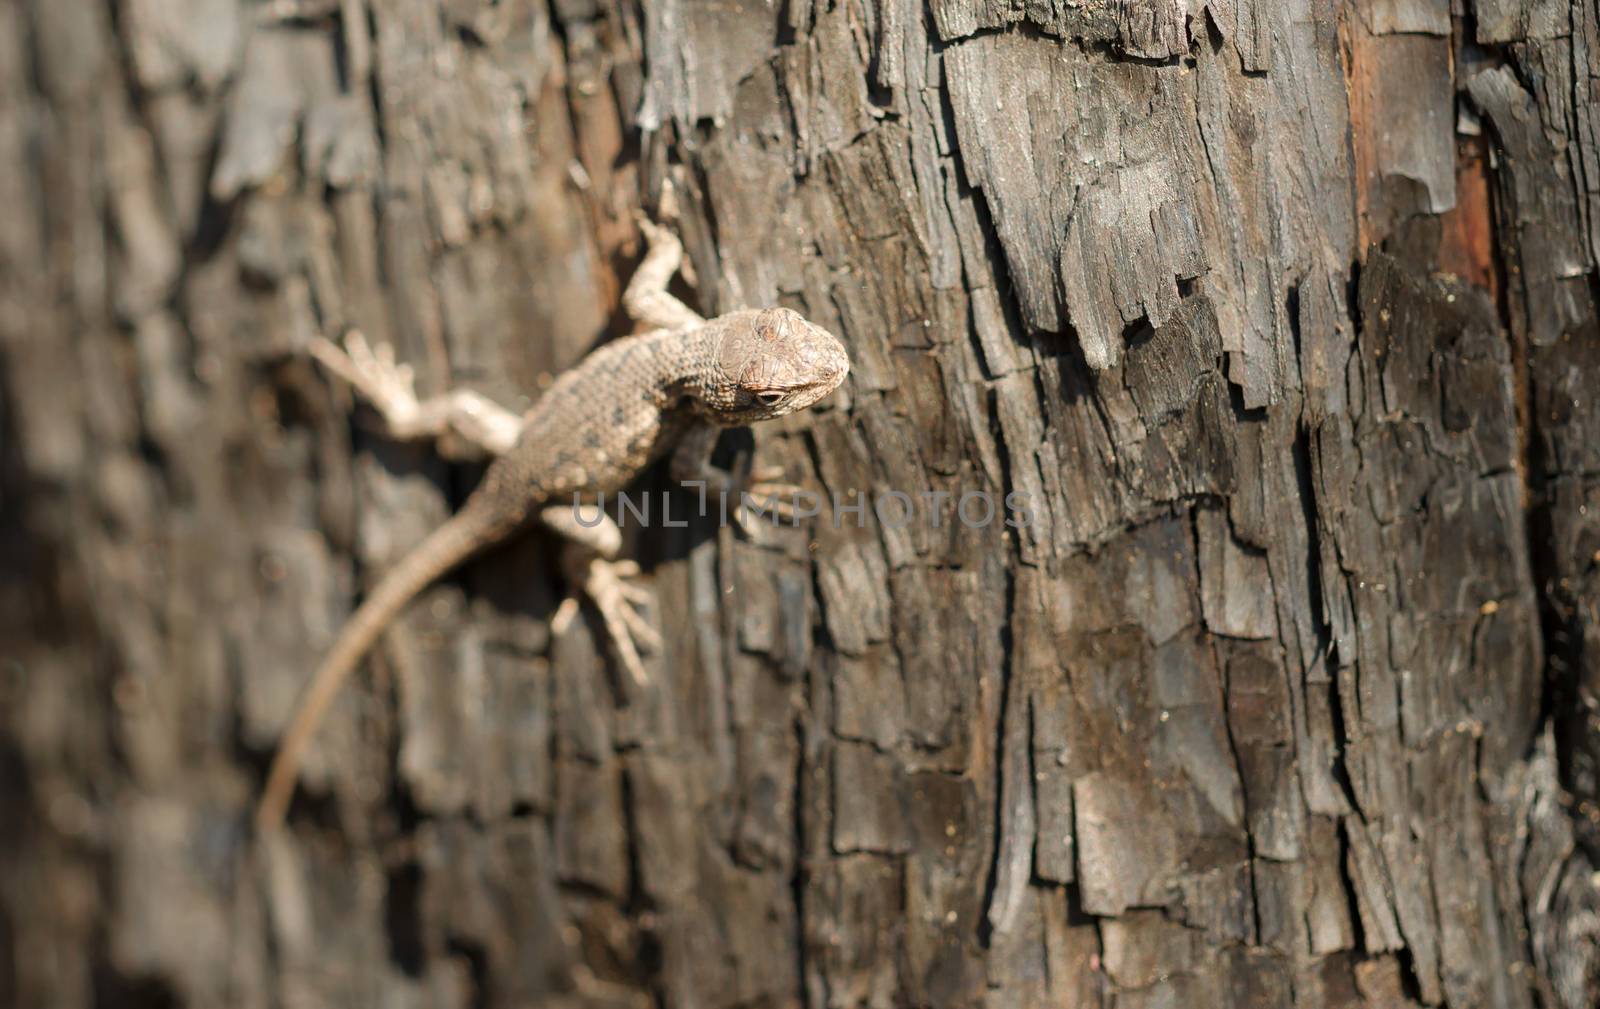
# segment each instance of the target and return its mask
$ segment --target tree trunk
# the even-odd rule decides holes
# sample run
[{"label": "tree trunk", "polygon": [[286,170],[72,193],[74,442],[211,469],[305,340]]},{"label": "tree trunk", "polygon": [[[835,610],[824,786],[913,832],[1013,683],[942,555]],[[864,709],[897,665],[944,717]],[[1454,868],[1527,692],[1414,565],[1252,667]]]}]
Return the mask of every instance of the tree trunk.
[{"label": "tree trunk", "polygon": [[[1600,15],[1594,0],[1118,0],[1114,2],[629,0],[6,0],[0,4],[0,228],[0,699],[0,1004],[20,1006],[1004,1006],[1591,1007],[1600,999],[1600,348]],[[678,292],[704,312],[787,304],[844,339],[852,377],[823,407],[725,442],[820,493],[824,509],[802,528],[631,530],[667,641],[645,690],[618,679],[591,623],[551,633],[562,589],[550,538],[534,533],[469,565],[407,610],[318,735],[283,838],[256,838],[247,815],[298,691],[365,588],[459,504],[481,470],[384,439],[304,352],[316,334],[390,341],[432,392],[460,382],[518,408],[597,341],[627,330],[618,296],[641,249],[632,216],[672,185],[692,266]]]}]

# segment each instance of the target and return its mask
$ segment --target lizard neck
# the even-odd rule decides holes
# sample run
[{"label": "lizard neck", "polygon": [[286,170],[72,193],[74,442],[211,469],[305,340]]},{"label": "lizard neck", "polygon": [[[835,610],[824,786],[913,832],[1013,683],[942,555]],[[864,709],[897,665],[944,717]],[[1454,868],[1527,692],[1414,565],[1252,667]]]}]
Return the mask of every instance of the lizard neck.
[{"label": "lizard neck", "polygon": [[688,406],[697,413],[704,412],[704,403],[716,401],[717,391],[727,384],[719,366],[717,352],[721,342],[722,328],[717,320],[713,320],[694,329],[665,332],[649,337],[657,349],[656,360],[659,369],[656,386],[661,392],[663,409]]}]

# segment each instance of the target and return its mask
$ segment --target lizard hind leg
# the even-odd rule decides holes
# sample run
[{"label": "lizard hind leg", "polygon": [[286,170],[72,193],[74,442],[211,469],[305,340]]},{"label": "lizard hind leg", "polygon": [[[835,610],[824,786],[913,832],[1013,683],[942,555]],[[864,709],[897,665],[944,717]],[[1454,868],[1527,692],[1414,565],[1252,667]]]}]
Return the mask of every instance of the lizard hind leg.
[{"label": "lizard hind leg", "polygon": [[597,507],[550,506],[541,511],[541,522],[567,539],[561,558],[563,572],[575,593],[563,601],[552,620],[552,632],[562,634],[579,612],[579,595],[587,598],[600,616],[608,643],[619,664],[637,687],[649,683],[640,652],[658,652],[663,644],[661,636],[639,611],[650,604],[651,594],[634,580],[641,572],[636,562],[615,559],[621,547],[621,532],[613,520]]},{"label": "lizard hind leg", "polygon": [[387,434],[399,440],[438,439],[442,453],[451,456],[487,455],[492,458],[508,453],[517,442],[523,426],[523,418],[472,390],[458,388],[434,397],[419,400],[415,392],[413,368],[397,361],[393,348],[387,342],[371,346],[358,330],[348,332],[343,348],[321,337],[312,341],[309,350],[318,361],[357,391],[382,417]]}]

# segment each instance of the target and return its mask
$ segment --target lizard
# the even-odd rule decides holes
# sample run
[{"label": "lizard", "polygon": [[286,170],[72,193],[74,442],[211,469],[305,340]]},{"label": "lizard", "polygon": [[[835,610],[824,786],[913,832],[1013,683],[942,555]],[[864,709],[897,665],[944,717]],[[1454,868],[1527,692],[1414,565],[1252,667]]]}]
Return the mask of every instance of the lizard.
[{"label": "lizard", "polygon": [[[458,438],[493,458],[478,486],[459,509],[384,575],[344,625],[306,688],[277,748],[256,812],[257,829],[267,833],[279,827],[294,791],[303,752],[339,690],[383,631],[418,593],[459,564],[537,521],[567,539],[574,547],[562,564],[569,581],[595,604],[612,647],[636,682],[645,680],[635,642],[654,643],[660,638],[633,608],[642,590],[629,582],[638,565],[617,558],[622,538],[615,522],[594,507],[580,511],[579,500],[619,490],[652,463],[670,454],[673,477],[719,493],[738,492],[775,497],[787,488],[762,472],[743,482],[711,464],[710,454],[722,429],[777,418],[811,407],[841,384],[849,370],[849,356],[837,337],[786,307],[738,310],[706,320],[666,290],[682,262],[682,245],[669,228],[640,219],[649,248],[622,296],[624,311],[649,330],[607,342],[564,373],[521,416],[472,391],[458,389],[420,402],[413,391],[413,373],[386,344],[371,348],[357,331],[346,335],[344,349],[318,336],[309,349],[320,362],[373,403],[393,438]],[[557,613],[556,622],[571,617],[570,598]]]}]

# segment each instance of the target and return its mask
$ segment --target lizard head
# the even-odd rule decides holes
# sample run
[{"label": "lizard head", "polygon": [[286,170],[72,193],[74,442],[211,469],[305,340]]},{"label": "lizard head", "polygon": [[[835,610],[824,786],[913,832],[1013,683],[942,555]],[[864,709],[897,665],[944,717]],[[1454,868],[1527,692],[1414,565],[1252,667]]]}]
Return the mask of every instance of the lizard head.
[{"label": "lizard head", "polygon": [[703,405],[713,421],[726,426],[741,426],[762,420],[783,416],[807,408],[838,387],[848,371],[850,361],[839,339],[788,308],[770,308],[736,312],[720,318],[720,340],[715,351],[715,379],[702,394]]}]

